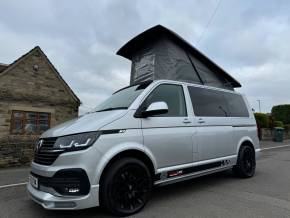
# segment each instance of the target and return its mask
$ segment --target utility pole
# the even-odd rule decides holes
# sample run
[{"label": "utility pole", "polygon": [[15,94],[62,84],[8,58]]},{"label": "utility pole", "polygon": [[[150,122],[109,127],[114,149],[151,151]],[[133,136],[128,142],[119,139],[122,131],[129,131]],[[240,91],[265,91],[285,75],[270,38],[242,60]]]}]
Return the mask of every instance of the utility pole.
[{"label": "utility pole", "polygon": [[259,111],[261,114],[261,100],[257,100],[259,105]]}]

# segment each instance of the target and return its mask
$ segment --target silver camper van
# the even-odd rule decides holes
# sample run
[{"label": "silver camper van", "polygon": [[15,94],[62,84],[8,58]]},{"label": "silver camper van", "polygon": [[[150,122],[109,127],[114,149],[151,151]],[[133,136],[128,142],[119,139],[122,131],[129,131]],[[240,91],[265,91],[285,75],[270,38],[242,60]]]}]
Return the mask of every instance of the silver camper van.
[{"label": "silver camper van", "polygon": [[90,113],[52,128],[41,135],[37,144],[29,181],[27,187],[30,198],[47,209],[79,209],[93,207],[101,205],[113,214],[122,216],[136,213],[144,207],[149,198],[153,185],[164,185],[220,171],[231,169],[237,176],[245,178],[252,177],[255,173],[256,159],[260,150],[255,119],[245,97],[237,92],[232,90],[183,82],[167,80],[155,80],[142,82],[122,89],[115,93]]}]

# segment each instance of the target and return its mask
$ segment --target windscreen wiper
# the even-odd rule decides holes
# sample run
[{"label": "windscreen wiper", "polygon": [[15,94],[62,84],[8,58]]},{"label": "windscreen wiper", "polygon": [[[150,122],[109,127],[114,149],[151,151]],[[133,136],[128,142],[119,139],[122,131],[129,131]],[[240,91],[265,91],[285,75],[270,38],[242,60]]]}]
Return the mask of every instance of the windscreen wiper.
[{"label": "windscreen wiper", "polygon": [[112,108],[107,108],[100,110],[99,110],[95,112],[100,112],[107,111],[116,110],[127,109],[127,107],[116,107]]}]

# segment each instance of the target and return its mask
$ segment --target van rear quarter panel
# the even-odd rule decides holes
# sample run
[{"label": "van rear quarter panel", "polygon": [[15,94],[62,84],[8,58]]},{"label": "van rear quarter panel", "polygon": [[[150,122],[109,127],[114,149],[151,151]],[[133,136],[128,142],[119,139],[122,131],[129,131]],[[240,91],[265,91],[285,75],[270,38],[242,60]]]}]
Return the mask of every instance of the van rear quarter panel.
[{"label": "van rear quarter panel", "polygon": [[256,123],[254,118],[233,118],[234,120],[233,126],[234,128],[234,142],[237,146],[237,154],[242,143],[243,143],[246,141],[248,141],[252,143],[255,149],[258,149],[259,147],[259,142],[257,134],[257,130]]}]

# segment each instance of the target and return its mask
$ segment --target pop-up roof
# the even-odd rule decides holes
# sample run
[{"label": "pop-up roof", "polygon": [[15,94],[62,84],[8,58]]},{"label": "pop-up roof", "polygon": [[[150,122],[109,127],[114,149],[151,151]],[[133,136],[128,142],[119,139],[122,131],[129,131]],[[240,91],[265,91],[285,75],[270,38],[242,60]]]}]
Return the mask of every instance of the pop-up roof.
[{"label": "pop-up roof", "polygon": [[126,58],[132,61],[130,85],[136,84],[144,81],[151,80],[164,79],[189,82],[222,88],[232,89],[234,88],[241,87],[241,84],[220,67],[187,42],[175,33],[168,29],[160,25],[157,25],[136,36],[124,45],[117,53],[117,54]]}]

